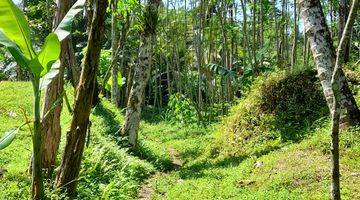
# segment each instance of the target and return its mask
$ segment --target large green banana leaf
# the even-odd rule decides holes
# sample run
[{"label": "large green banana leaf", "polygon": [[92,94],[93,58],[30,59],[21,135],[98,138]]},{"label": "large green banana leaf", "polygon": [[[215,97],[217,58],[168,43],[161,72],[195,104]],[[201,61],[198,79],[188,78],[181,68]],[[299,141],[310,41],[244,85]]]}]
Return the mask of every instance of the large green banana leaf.
[{"label": "large green banana leaf", "polygon": [[70,36],[72,25],[72,23],[76,15],[83,10],[86,0],[78,0],[72,7],[65,16],[56,29],[54,33],[58,36],[59,40],[60,41],[64,40],[69,34]]},{"label": "large green banana leaf", "polygon": [[48,73],[52,66],[55,61],[59,58],[61,49],[59,40],[57,35],[53,33],[50,33],[47,37],[43,46],[38,56],[38,59],[43,68],[42,72],[41,73],[41,77]]},{"label": "large green banana leaf", "polygon": [[6,47],[17,62],[19,66],[25,69],[28,69],[29,71],[28,64],[30,61],[31,60],[27,59],[15,43],[10,40],[4,33],[0,31],[0,44],[4,45]]},{"label": "large green banana leaf", "polygon": [[5,148],[11,144],[11,143],[14,139],[19,130],[18,128],[16,129],[12,129],[6,132],[4,136],[0,139],[0,150],[1,150]]},{"label": "large green banana leaf", "polygon": [[[33,50],[30,38],[30,29],[27,21],[24,15],[16,5],[10,0],[0,0],[0,31],[4,33],[0,35],[1,37],[6,36],[10,40],[16,44],[20,49],[26,58],[30,60],[36,56]],[[1,42],[4,38],[0,38]]]}]

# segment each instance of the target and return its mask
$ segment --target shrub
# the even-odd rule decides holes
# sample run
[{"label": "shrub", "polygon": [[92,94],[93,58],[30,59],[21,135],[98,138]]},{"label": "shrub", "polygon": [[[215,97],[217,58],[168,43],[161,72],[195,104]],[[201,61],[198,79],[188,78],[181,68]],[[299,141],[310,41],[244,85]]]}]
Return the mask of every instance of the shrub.
[{"label": "shrub", "polygon": [[236,106],[232,108],[228,117],[224,118],[222,123],[217,129],[216,140],[210,147],[213,155],[222,154],[234,156],[253,155],[261,155],[273,150],[279,148],[287,142],[298,141],[304,137],[305,129],[309,128],[313,122],[322,117],[327,116],[328,110],[319,82],[315,76],[315,72],[311,71],[305,71],[295,74],[287,75],[285,72],[279,71],[266,76],[258,77],[249,91],[245,94],[245,98],[241,99]]},{"label": "shrub", "polygon": [[184,124],[193,124],[197,122],[197,112],[191,99],[188,98],[183,95],[177,93],[172,95],[171,95],[169,99],[168,106],[167,118],[173,120],[174,122],[178,122]]}]

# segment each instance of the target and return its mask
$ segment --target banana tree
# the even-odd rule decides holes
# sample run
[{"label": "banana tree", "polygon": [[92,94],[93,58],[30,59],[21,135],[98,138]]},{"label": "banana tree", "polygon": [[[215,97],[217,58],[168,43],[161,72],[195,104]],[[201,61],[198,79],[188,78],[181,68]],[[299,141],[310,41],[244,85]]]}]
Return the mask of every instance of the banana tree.
[{"label": "banana tree", "polygon": [[[14,58],[19,66],[30,72],[34,96],[34,114],[32,135],[33,147],[32,176],[32,195],[34,199],[44,199],[41,160],[41,133],[40,124],[41,120],[40,109],[40,98],[42,89],[46,87],[58,73],[60,64],[59,59],[60,51],[60,42],[70,34],[72,22],[76,14],[83,10],[85,0],[78,0],[64,18],[55,31],[47,36],[43,45],[40,51],[35,51],[30,36],[31,31],[25,16],[19,8],[10,0],[0,0],[0,44],[6,48]],[[20,128],[30,122],[27,122],[22,125],[5,133],[5,136],[0,141],[0,150],[11,144]]]}]

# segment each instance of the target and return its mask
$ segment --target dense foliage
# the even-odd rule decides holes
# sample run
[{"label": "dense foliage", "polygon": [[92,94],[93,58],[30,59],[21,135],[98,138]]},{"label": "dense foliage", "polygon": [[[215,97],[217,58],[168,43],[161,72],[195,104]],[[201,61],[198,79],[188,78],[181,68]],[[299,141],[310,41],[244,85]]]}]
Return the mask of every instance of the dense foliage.
[{"label": "dense foliage", "polygon": [[322,199],[330,197],[334,200],[345,199],[359,199],[360,113],[360,20],[358,0],[291,0],[57,0],[0,0],[0,181],[0,199],[185,199]]}]

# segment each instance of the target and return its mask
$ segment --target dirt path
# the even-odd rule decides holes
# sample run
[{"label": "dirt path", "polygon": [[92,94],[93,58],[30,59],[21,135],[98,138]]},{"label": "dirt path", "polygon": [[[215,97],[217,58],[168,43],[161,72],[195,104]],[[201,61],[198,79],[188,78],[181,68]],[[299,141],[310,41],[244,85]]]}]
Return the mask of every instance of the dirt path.
[{"label": "dirt path", "polygon": [[[153,190],[151,187],[151,182],[161,176],[164,176],[168,173],[165,173],[157,171],[157,172],[146,180],[140,189],[138,193],[138,199],[141,200],[151,200],[151,196],[153,192]],[[181,168],[185,162],[181,159],[180,154],[177,150],[172,147],[170,147],[169,150],[168,150],[175,170]]]},{"label": "dirt path", "polygon": [[157,171],[157,172],[146,180],[140,189],[138,193],[138,199],[141,200],[150,200],[151,198],[151,194],[153,193],[153,189],[152,189],[150,184],[152,180],[156,179],[157,177],[162,176],[162,173]]}]

